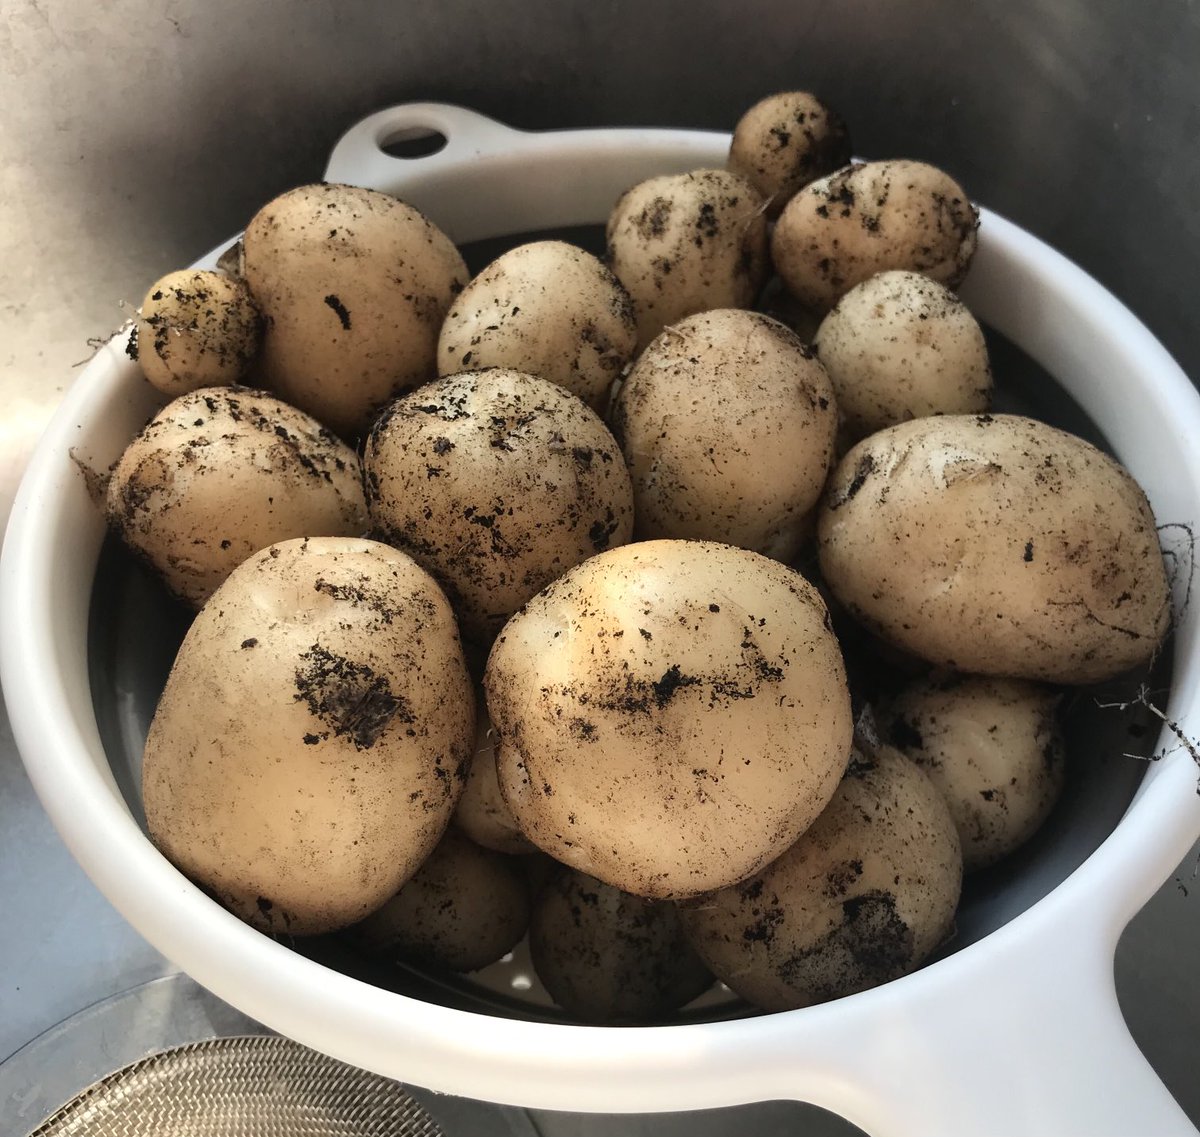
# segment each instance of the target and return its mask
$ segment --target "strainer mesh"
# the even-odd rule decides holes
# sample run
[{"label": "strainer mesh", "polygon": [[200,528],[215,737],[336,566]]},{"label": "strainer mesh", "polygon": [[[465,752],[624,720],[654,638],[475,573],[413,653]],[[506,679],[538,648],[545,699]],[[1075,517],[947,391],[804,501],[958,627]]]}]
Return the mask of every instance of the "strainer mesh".
[{"label": "strainer mesh", "polygon": [[30,1137],[442,1137],[442,1130],[398,1083],[337,1061],[274,1035],[216,1039],[172,1049],[124,1068],[95,1083],[38,1127]]}]

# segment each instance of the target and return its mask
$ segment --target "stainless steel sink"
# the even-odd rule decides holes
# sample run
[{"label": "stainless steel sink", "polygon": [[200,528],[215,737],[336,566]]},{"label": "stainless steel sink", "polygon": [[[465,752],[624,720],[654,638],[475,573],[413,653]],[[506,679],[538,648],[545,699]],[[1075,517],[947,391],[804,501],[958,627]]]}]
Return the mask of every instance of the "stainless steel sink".
[{"label": "stainless steel sink", "polygon": [[[357,117],[389,103],[416,99],[458,102],[526,128],[643,124],[729,129],[741,111],[769,90],[808,86],[842,109],[861,155],[918,157],[944,165],[979,199],[1065,251],[1131,306],[1193,376],[1200,377],[1200,324],[1193,313],[1200,240],[1200,6],[1188,0],[1016,0],[1008,5],[932,0],[685,2],[586,4],[572,0],[449,0],[440,4],[265,0],[107,0],[2,0],[0,24],[0,517],[6,513],[28,449],[96,338],[118,326],[153,278],[192,259],[240,227],[259,203],[286,186],[318,176],[331,144]],[[0,734],[0,1061],[64,1020],[110,996],[147,1000],[125,1027],[151,1046],[162,1023],[154,979],[187,985],[95,892],[51,828],[29,788],[4,719]],[[1194,1121],[1200,1124],[1200,1088],[1193,1074],[1200,1052],[1200,889],[1198,848],[1128,929],[1117,957],[1118,989],[1135,1038]],[[671,1120],[538,1114],[530,1119],[542,1134],[850,1132],[848,1124],[805,1106],[779,1103]],[[68,1052],[65,1032],[24,1077],[45,1083]],[[483,1111],[470,1122],[472,1133],[509,1133]]]}]

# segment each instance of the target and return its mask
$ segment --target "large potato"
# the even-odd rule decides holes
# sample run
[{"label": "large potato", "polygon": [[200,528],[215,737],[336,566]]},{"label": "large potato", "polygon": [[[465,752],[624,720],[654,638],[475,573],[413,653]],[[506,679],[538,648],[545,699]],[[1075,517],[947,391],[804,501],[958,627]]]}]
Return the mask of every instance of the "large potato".
[{"label": "large potato", "polygon": [[370,540],[329,538],[294,540],[271,546],[239,566],[200,612],[182,644],[148,733],[142,787],[150,837],[174,864],[242,918],[268,932],[296,935],[329,931],[358,921],[391,898],[428,855],[446,828],[465,779],[474,726],[474,701],[452,612],[435,582],[406,555]]},{"label": "large potato", "polygon": [[800,302],[823,312],[857,284],[880,272],[896,269],[916,271],[954,288],[963,279],[975,250],[978,214],[960,186],[943,171],[923,163],[905,160],[871,162],[848,167],[808,185],[791,198],[779,218],[771,238],[771,256],[776,272]]},{"label": "large potato", "polygon": [[613,271],[632,297],[637,321],[639,348],[645,346],[668,325],[688,315],[716,308],[751,308],[768,272],[767,231],[764,199],[745,178],[724,170],[700,170],[685,174],[653,177],[628,190],[617,202],[607,222],[608,259]]},{"label": "large potato", "polygon": [[632,357],[636,344],[636,323],[629,295],[610,270],[589,252],[561,241],[542,241],[522,245],[505,253],[476,276],[453,303],[444,321],[438,343],[438,368],[441,375],[494,367],[512,368],[557,383],[602,413],[607,409],[610,388]]},{"label": "large potato", "polygon": [[632,476],[637,534],[641,538],[692,538],[724,541],[787,561],[797,553],[832,462],[837,413],[831,381],[810,350],[785,326],[759,313],[728,309],[697,314],[669,327],[647,347],[622,385],[611,416]]},{"label": "large potato", "polygon": [[612,550],[580,564],[529,601],[505,627],[489,657],[485,677],[488,708],[501,740],[497,765],[502,792],[525,836],[554,858],[628,892],[652,899],[698,894],[745,878],[780,853],[812,822],[831,796],[848,759],[852,723],[841,655],[819,595],[797,572],[755,553],[709,542],[652,541]]},{"label": "large potato", "polygon": [[503,368],[448,376],[396,401],[373,427],[365,448],[364,465],[371,522],[381,538],[407,551],[438,578],[452,600],[466,636],[486,648],[509,616],[542,587],[587,556],[630,540],[633,524],[632,489],[619,447],[604,423],[579,399],[547,380]]},{"label": "large potato", "polygon": [[1023,416],[935,416],[896,425],[863,440],[846,455],[833,473],[820,512],[818,530],[821,572],[836,598],[878,635],[928,661],[967,672],[1076,684],[1100,681],[1150,660],[1170,624],[1169,589],[1152,513],[1142,490],[1117,462],[1078,437]]},{"label": "large potato", "polygon": [[310,416],[260,391],[211,387],[183,395],[164,407],[127,447],[109,478],[104,507],[108,522],[138,556],[150,565],[173,594],[198,607],[235,567],[260,548],[297,536],[359,536],[367,524],[358,455]]},{"label": "large potato", "polygon": [[366,429],[374,415],[392,396],[436,376],[436,341],[446,311],[469,277],[464,262],[451,240],[417,210],[385,194],[368,189],[334,184],[296,187],[268,203],[251,219],[243,239],[243,276],[267,322],[259,364],[262,382],[288,400],[348,438]]},{"label": "large potato", "polygon": [[957,833],[947,806],[929,779],[910,760],[885,748],[870,758],[854,755],[845,778],[826,810],[797,842],[757,876],[680,909],[687,937],[716,976],[742,997],[768,1011],[784,1010],[815,1004],[877,986],[914,970],[950,932],[961,889],[962,861]]}]

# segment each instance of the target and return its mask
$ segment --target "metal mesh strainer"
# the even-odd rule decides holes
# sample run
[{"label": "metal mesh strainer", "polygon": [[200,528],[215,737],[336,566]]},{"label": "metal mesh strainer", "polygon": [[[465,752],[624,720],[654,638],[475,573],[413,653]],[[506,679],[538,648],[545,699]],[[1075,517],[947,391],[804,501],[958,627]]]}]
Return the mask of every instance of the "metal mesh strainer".
[{"label": "metal mesh strainer", "polygon": [[29,1137],[442,1137],[442,1130],[398,1083],[329,1058],[281,1037],[252,1036],[214,1039],[171,1049],[128,1066],[93,1084],[37,1128]]}]

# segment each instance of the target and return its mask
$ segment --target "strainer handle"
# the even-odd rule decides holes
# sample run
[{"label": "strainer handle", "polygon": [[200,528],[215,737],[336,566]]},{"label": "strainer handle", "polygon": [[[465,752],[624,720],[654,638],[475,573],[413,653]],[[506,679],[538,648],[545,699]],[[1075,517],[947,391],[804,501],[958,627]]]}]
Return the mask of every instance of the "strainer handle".
[{"label": "strainer handle", "polygon": [[[466,108],[440,103],[415,103],[396,105],[366,117],[348,129],[332,150],[324,175],[326,180],[371,187],[394,195],[423,211],[459,244],[505,235],[497,230],[496,217],[504,217],[505,233],[529,233],[595,223],[608,216],[615,199],[614,184],[627,187],[655,174],[688,171],[707,164],[728,148],[728,136],[709,132],[647,129],[628,131],[586,129],[537,132],[519,130]],[[439,149],[413,157],[396,156],[391,143],[398,139],[431,140],[436,135],[445,140]],[[511,169],[515,159],[540,185],[537,195],[529,195],[524,180],[496,176],[496,165]]]},{"label": "strainer handle", "polygon": [[972,950],[942,960],[933,971],[917,974],[904,981],[929,990],[898,993],[888,1014],[875,1003],[869,1019],[843,1015],[838,1023],[841,1083],[819,1067],[829,1056],[795,1055],[790,1096],[826,1106],[862,1127],[873,1137],[1196,1137],[1197,1131],[1135,1044],[1118,1007],[1113,970],[1114,936],[1065,940],[1061,927],[1013,946],[1004,942],[1004,929]]}]

